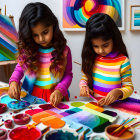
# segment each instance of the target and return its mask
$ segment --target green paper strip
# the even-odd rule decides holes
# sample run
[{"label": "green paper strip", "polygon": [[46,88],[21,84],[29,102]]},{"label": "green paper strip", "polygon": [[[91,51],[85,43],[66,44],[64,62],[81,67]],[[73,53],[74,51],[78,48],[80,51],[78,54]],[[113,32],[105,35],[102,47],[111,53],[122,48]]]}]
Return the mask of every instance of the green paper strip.
[{"label": "green paper strip", "polygon": [[109,120],[111,123],[115,121],[117,118],[115,117],[110,116],[106,114],[102,113],[92,109],[90,109],[84,106],[80,107],[78,108],[80,108],[95,115],[96,115]]}]

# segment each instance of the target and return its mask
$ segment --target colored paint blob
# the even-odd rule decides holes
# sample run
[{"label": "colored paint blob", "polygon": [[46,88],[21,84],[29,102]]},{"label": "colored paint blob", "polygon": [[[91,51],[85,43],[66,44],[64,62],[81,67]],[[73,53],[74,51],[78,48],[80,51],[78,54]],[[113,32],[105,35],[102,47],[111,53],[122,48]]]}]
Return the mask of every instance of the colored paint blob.
[{"label": "colored paint blob", "polygon": [[25,101],[21,101],[17,100],[19,101],[12,101],[8,103],[8,108],[9,108],[13,110],[18,110],[23,109],[29,106],[31,104],[29,102]]},{"label": "colored paint blob", "polygon": [[105,109],[101,107],[96,104],[98,103],[92,102],[88,103],[85,105],[85,106],[91,109],[95,110],[99,112],[103,112],[104,110]]},{"label": "colored paint blob", "polygon": [[[53,108],[55,107],[50,104],[46,104],[38,106],[44,110],[48,110]],[[62,109],[68,109],[70,107],[68,105],[61,103],[57,106],[57,108]]]},{"label": "colored paint blob", "polygon": [[109,115],[113,117],[116,117],[117,115],[117,113],[109,110],[106,110],[103,112],[102,113]]},{"label": "colored paint blob", "polygon": [[94,132],[99,133],[104,132],[106,127],[109,125],[110,125],[112,124],[108,121],[94,128],[93,129]]},{"label": "colored paint blob", "polygon": [[29,110],[25,111],[25,113],[30,115],[31,116],[38,113],[43,111],[43,109],[32,109],[34,110]]},{"label": "colored paint blob", "polygon": [[75,102],[71,103],[71,106],[75,107],[79,107],[85,105],[85,103],[81,102]]},{"label": "colored paint blob", "polygon": [[25,126],[21,127],[19,127],[12,130],[9,134],[9,138],[13,140],[34,140],[40,138],[41,134],[41,133],[38,129],[34,128],[29,129]]},{"label": "colored paint blob", "polygon": [[53,132],[48,134],[45,136],[45,140],[78,140],[78,136],[74,136],[74,134],[66,131],[66,132],[61,131],[63,130],[58,130],[57,132]]}]

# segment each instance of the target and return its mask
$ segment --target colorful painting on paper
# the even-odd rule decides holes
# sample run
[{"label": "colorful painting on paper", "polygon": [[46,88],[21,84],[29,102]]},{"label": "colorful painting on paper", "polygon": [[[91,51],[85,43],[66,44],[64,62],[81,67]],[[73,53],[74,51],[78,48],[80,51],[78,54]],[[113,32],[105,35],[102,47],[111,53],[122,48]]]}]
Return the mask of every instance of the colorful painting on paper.
[{"label": "colorful painting on paper", "polygon": [[6,61],[13,60],[17,59],[15,58],[15,54],[17,53],[16,47],[17,49],[16,45],[17,40],[18,42],[18,36],[15,28],[13,24],[12,23],[11,19],[9,17],[2,15],[0,15],[0,61]]},{"label": "colorful painting on paper", "polygon": [[130,30],[140,30],[140,5],[132,5],[130,11],[131,15],[130,13]]},{"label": "colorful painting on paper", "polygon": [[74,30],[72,31],[79,30],[84,30],[84,28],[88,19],[90,18],[90,16],[96,13],[104,13],[109,15],[113,18],[120,30],[124,30],[124,1],[126,0],[98,0],[100,1],[94,0],[63,0],[63,29],[66,30]]}]

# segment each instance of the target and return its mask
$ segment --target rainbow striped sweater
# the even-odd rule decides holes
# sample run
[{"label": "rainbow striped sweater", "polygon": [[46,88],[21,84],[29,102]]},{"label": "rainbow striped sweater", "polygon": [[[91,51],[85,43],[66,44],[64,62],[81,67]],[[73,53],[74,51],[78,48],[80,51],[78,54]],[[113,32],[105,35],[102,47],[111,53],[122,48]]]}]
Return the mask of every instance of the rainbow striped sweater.
[{"label": "rainbow striped sweater", "polygon": [[[96,97],[100,97],[105,96],[113,89],[118,88],[123,91],[123,95],[122,99],[124,99],[130,96],[133,92],[133,87],[131,77],[132,76],[131,71],[131,67],[130,62],[128,58],[122,54],[115,53],[111,53],[104,57],[100,56],[98,56],[96,57],[95,64],[93,68],[93,75],[92,73],[93,79],[93,86],[94,96]],[[85,74],[83,74],[82,78],[80,81],[80,87],[88,85],[87,78]]]}]

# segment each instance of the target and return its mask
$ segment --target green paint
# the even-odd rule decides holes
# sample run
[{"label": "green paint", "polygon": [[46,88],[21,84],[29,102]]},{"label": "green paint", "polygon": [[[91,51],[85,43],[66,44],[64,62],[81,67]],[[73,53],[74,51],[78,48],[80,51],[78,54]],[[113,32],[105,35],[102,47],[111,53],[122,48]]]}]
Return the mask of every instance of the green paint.
[{"label": "green paint", "polygon": [[82,109],[93,114],[101,117],[107,119],[111,122],[114,122],[116,119],[116,117],[113,117],[103,113],[97,111],[92,109],[90,109],[84,106],[81,106],[83,107],[79,107]]},{"label": "green paint", "polygon": [[72,105],[70,106],[76,107],[80,107],[86,104],[82,102],[74,102],[70,104]]}]

